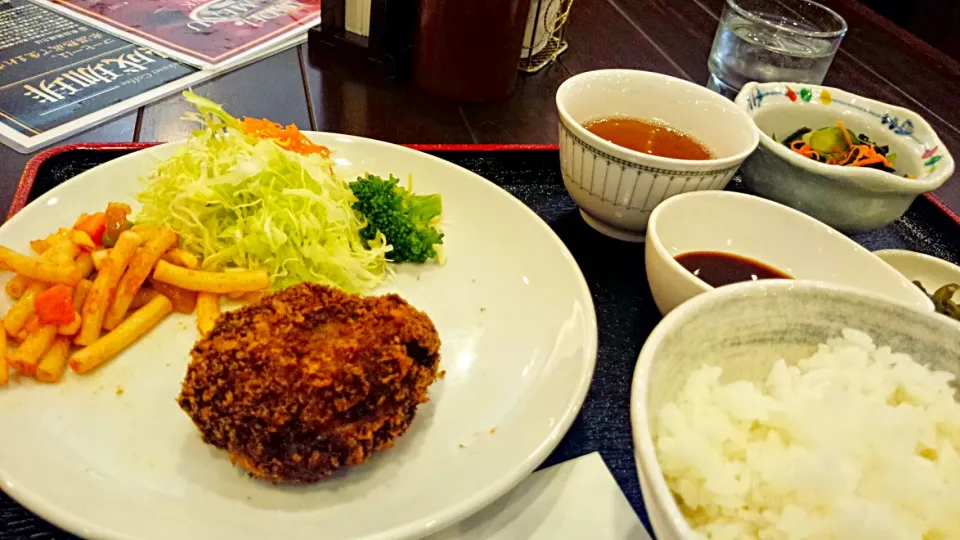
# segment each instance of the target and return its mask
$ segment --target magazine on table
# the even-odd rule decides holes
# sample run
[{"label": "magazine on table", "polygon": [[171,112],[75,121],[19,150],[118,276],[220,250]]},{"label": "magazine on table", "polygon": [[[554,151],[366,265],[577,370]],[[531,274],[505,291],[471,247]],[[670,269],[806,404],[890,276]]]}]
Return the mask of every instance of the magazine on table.
[{"label": "magazine on table", "polygon": [[[181,62],[158,50],[140,45],[66,17],[26,0],[0,0],[0,142],[24,154],[38,149],[214,77],[226,69],[201,70]],[[277,44],[242,63],[247,63],[304,41],[307,36],[301,35],[292,40]]]},{"label": "magazine on table", "polygon": [[125,0],[32,0],[39,4],[56,10],[70,17],[152,49],[188,64],[205,69],[220,69],[240,64],[262,56],[264,52],[295,37],[304,35],[309,28],[320,23],[321,7],[320,0],[216,0],[212,1],[172,0],[133,1]]}]

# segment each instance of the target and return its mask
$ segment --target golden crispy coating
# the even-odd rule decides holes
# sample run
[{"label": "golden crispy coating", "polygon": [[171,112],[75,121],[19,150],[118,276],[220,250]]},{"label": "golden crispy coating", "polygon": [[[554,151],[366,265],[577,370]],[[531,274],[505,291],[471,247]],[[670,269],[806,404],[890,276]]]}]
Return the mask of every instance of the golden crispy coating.
[{"label": "golden crispy coating", "polygon": [[386,448],[411,425],[418,405],[427,401],[427,390],[437,377],[440,340],[430,319],[397,296],[361,297],[316,284],[300,284],[262,298],[260,302],[222,315],[211,332],[196,344],[178,402],[197,426],[206,442],[229,452],[232,462],[259,478],[278,483],[313,483],[341,468],[364,463],[375,450]]}]

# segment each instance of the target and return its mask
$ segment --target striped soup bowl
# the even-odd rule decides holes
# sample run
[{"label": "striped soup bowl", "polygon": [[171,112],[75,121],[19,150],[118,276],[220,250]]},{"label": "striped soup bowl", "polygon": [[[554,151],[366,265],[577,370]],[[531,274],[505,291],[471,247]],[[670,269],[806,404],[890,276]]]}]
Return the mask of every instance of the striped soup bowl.
[{"label": "striped soup bowl", "polygon": [[[603,234],[626,241],[643,241],[649,215],[659,203],[674,195],[694,191],[723,189],[744,160],[757,146],[759,137],[750,117],[729,100],[699,85],[662,74],[632,70],[612,69],[582,73],[566,80],[557,91],[556,100],[558,112],[561,167],[566,189],[577,204],[585,221]],[[584,122],[607,117],[626,117],[661,122],[695,138],[709,149],[715,157],[707,160],[686,160],[660,157],[627,149],[596,136],[583,127]]]}]

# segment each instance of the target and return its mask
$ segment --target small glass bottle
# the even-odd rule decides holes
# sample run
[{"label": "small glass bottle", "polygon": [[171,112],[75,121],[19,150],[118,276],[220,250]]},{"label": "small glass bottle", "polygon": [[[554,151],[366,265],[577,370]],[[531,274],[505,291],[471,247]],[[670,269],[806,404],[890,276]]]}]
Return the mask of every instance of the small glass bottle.
[{"label": "small glass bottle", "polygon": [[515,86],[524,32],[530,0],[420,0],[419,22],[414,47],[414,77],[418,85],[430,93],[455,101],[487,101],[508,96]]}]

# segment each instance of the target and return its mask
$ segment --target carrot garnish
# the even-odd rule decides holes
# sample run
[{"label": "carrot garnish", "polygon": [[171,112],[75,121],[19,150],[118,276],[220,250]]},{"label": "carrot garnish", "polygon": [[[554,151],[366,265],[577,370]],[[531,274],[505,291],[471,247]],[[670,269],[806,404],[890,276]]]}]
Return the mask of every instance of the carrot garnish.
[{"label": "carrot garnish", "polygon": [[847,145],[851,148],[855,146],[848,131],[845,127],[842,122],[838,120],[836,123],[836,125],[841,131],[846,141]]},{"label": "carrot garnish", "polygon": [[266,119],[257,119],[245,117],[243,122],[244,131],[249,135],[260,138],[273,140],[283,148],[303,155],[318,154],[325,158],[330,156],[330,152],[327,147],[313,143],[293,124],[285,127],[279,124]]},{"label": "carrot garnish", "polygon": [[87,215],[74,226],[74,229],[81,231],[87,234],[95,243],[99,244],[103,243],[101,239],[103,234],[106,229],[106,216],[104,212],[98,212],[91,215]]},{"label": "carrot garnish", "polygon": [[63,284],[59,284],[34,295],[34,308],[39,325],[59,325],[68,324],[74,321],[73,294],[73,288]]},{"label": "carrot garnish", "polygon": [[876,146],[869,142],[862,142],[858,139],[854,140],[850,133],[845,127],[841,121],[837,121],[836,125],[840,130],[846,143],[846,148],[831,148],[825,159],[803,139],[794,140],[789,145],[790,150],[802,156],[813,159],[827,164],[844,166],[865,167],[880,164],[889,169],[895,168],[886,156],[878,152]]}]

